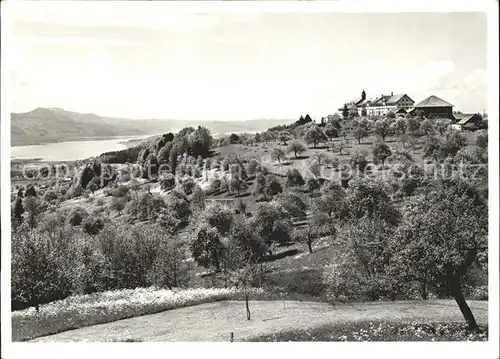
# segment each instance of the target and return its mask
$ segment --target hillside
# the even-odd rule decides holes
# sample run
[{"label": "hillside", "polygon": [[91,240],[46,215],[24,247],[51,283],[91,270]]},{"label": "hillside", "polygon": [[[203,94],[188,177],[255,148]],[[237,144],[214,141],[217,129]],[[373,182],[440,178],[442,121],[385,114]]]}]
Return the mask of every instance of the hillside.
[{"label": "hillside", "polygon": [[85,114],[63,110],[58,108],[38,108],[34,110],[26,113],[15,113],[11,114],[11,141],[12,145],[25,145],[57,142],[62,139],[67,140],[75,140],[93,138],[101,138],[117,136],[138,135],[144,135],[169,130],[168,121],[148,121],[148,122],[123,119],[107,119],[94,114]]},{"label": "hillside", "polygon": [[231,132],[242,132],[263,131],[272,126],[286,123],[290,121],[285,119],[264,119],[245,121],[207,121],[201,122],[166,119],[144,119],[138,120],[108,117],[103,117],[90,113],[79,113],[57,108],[38,108],[32,111],[24,113],[11,113],[11,142],[13,146],[38,144],[56,142],[63,140],[73,140],[92,139],[121,136],[132,136],[153,134],[169,132],[175,132],[186,126],[196,126],[200,124],[208,128],[213,134]]}]

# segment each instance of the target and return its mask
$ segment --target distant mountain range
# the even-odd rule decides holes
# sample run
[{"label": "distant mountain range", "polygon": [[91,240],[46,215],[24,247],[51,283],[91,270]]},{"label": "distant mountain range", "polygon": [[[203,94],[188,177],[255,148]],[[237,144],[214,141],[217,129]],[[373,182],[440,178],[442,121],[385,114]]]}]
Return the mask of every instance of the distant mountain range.
[{"label": "distant mountain range", "polygon": [[186,121],[170,119],[152,119],[136,120],[121,118],[102,117],[91,113],[80,113],[68,111],[60,108],[39,108],[26,113],[11,113],[11,146],[39,144],[73,140],[94,139],[127,136],[138,136],[178,131],[184,127],[200,125],[206,127],[214,134],[233,132],[241,132],[262,131],[277,125],[287,124],[294,121],[290,119],[263,119],[244,121]]}]

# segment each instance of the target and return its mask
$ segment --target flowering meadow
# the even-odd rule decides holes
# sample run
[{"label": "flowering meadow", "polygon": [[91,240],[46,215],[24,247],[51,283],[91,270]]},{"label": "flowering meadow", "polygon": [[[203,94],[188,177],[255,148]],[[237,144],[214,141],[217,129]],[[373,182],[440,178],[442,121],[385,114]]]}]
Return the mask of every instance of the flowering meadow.
[{"label": "flowering meadow", "polygon": [[[24,310],[12,312],[12,341],[22,341],[67,330],[138,316],[156,313],[162,311],[210,302],[226,300],[243,300],[243,290],[235,288],[202,288],[170,290],[152,287],[111,291],[70,297],[41,306],[39,313],[32,307]],[[253,299],[266,295],[262,289],[250,289],[249,292]]]},{"label": "flowering meadow", "polygon": [[354,322],[334,324],[303,330],[295,330],[285,331],[254,337],[248,340],[254,342],[319,341],[325,342],[330,341],[360,341],[364,342],[369,341],[425,341],[429,342],[434,341],[488,341],[488,331],[487,327],[480,327],[478,331],[474,332],[469,330],[466,323],[458,322],[445,322],[423,323],[414,321],[408,322],[387,322],[359,321]]}]

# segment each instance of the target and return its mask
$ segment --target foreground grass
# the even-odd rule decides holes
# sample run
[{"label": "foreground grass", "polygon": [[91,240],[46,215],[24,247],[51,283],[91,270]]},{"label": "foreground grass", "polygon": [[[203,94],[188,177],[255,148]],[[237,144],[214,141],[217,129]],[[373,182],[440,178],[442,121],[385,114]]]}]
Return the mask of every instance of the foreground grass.
[{"label": "foreground grass", "polygon": [[[266,292],[252,296],[249,305],[252,320],[247,320],[245,302],[240,300],[236,301],[220,301],[202,304],[100,324],[36,338],[32,342],[115,342],[132,341],[155,342],[186,342],[229,341],[232,332],[236,341],[244,341],[261,336],[292,331],[309,331],[326,326],[346,325],[343,323],[387,323],[394,326],[394,323],[463,323],[463,317],[455,302],[447,300],[407,301],[351,303],[326,303],[285,299],[262,300],[259,296],[268,297]],[[480,325],[487,325],[487,302],[477,301],[470,301],[470,305]]]},{"label": "foreground grass", "polygon": [[256,342],[317,341],[325,342],[330,341],[388,341],[392,342],[399,341],[488,341],[488,327],[481,327],[478,332],[471,332],[465,323],[457,322],[452,322],[448,323],[442,322],[425,323],[413,322],[381,322],[363,321],[361,322],[351,322],[330,324],[310,329],[290,330],[267,334],[253,337],[245,341]]},{"label": "foreground grass", "polygon": [[[39,313],[33,308],[12,312],[12,341],[21,341],[74,329],[115,321],[128,318],[157,313],[162,311],[211,302],[227,300],[242,300],[244,296],[242,291],[235,288],[200,288],[181,290],[168,290],[151,287],[126,290],[111,291],[71,297],[41,306]],[[268,295],[263,290],[257,289],[251,289],[251,296],[255,299],[267,299]]]}]

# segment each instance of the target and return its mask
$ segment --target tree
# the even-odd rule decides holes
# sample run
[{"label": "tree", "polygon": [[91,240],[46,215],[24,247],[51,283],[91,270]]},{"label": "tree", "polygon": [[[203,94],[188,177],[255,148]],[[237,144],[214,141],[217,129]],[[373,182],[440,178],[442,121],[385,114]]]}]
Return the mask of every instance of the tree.
[{"label": "tree", "polygon": [[91,191],[93,195],[93,193],[100,188],[100,185],[101,181],[99,177],[95,176],[94,176],[91,181],[87,184],[87,190]]},{"label": "tree", "polygon": [[223,249],[221,237],[216,228],[210,226],[206,223],[203,223],[193,234],[191,245],[191,253],[196,262],[200,265],[207,268],[214,267],[216,272],[220,272]]},{"label": "tree", "polygon": [[321,185],[318,179],[310,177],[310,178],[307,179],[307,188],[309,192],[315,192],[321,188]]},{"label": "tree", "polygon": [[[160,196],[156,197],[156,201],[151,204],[151,210],[158,212],[162,208],[166,208],[166,210],[171,211],[180,222],[179,227],[182,228],[186,226],[189,222],[192,213],[189,199],[183,191],[173,190],[166,198],[164,202]],[[149,215],[152,217],[156,218],[156,212],[155,215]]]},{"label": "tree", "polygon": [[241,268],[248,261],[251,263],[257,263],[262,257],[265,252],[265,246],[255,229],[251,224],[244,216],[239,215],[235,217],[228,234],[230,243],[234,244],[241,257],[237,259],[244,262],[237,263],[233,263],[235,268]]},{"label": "tree", "polygon": [[267,175],[266,178],[265,192],[267,196],[272,197],[278,194],[283,192],[283,190],[282,186],[280,182],[276,177],[272,175]]},{"label": "tree", "polygon": [[313,124],[307,130],[305,134],[304,138],[307,143],[313,143],[314,147],[315,149],[317,145],[317,144],[321,142],[323,142],[327,140],[327,138],[321,127],[318,126]]},{"label": "tree", "polygon": [[20,304],[24,306],[35,306],[38,313],[40,304],[64,298],[70,294],[68,289],[65,285],[65,274],[58,262],[58,251],[55,250],[56,246],[53,240],[47,233],[43,234],[36,230],[31,230],[27,232],[23,232],[14,231],[12,235],[12,275],[11,284],[13,296],[12,302]]},{"label": "tree", "polygon": [[34,229],[38,224],[41,214],[45,211],[47,207],[45,202],[44,202],[38,197],[31,196],[27,196],[24,200],[24,214],[27,223],[30,229]]},{"label": "tree", "polygon": [[356,169],[361,172],[364,172],[367,167],[369,163],[366,158],[366,157],[363,153],[357,152],[353,155],[352,155],[349,161],[353,169]]},{"label": "tree", "polygon": [[289,141],[292,137],[291,133],[288,131],[281,131],[278,136],[279,140],[284,143],[282,144],[285,146],[287,145],[287,141]]},{"label": "tree", "polygon": [[488,150],[488,135],[487,131],[484,131],[479,134],[478,135],[476,139],[476,146],[481,150],[479,151],[484,152]]},{"label": "tree", "polygon": [[254,158],[253,158],[249,160],[247,168],[247,171],[250,176],[254,176],[260,166],[260,164],[258,160]]},{"label": "tree", "polygon": [[359,145],[360,143],[361,145],[361,140],[366,137],[368,136],[368,131],[365,125],[359,123],[353,127],[352,131],[352,135],[357,139]]},{"label": "tree", "polygon": [[459,131],[453,130],[449,130],[445,135],[445,141],[443,147],[443,157],[450,156],[455,156],[459,150],[466,147],[468,143],[467,138]]},{"label": "tree", "polygon": [[375,123],[375,134],[381,138],[384,143],[386,138],[390,133],[391,131],[390,125],[388,121],[384,119],[385,120],[380,120]]},{"label": "tree", "polygon": [[413,135],[412,134],[408,141],[410,148],[412,148],[414,154],[415,154],[418,148],[419,142],[418,137]]},{"label": "tree", "polygon": [[82,226],[85,232],[90,235],[92,236],[96,236],[104,227],[104,223],[102,219],[96,216],[92,215],[93,216],[88,216],[83,222]]},{"label": "tree", "polygon": [[338,137],[338,129],[339,128],[335,127],[333,123],[328,123],[325,127],[324,132],[327,137],[331,140]]},{"label": "tree", "polygon": [[197,184],[192,192],[192,194],[187,198],[189,198],[189,202],[193,210],[199,209],[203,209],[205,204],[205,201],[207,196],[205,191],[198,185]]},{"label": "tree", "polygon": [[200,156],[204,158],[210,154],[210,150],[213,142],[213,138],[210,132],[206,127],[198,126],[198,128],[189,134],[187,140],[190,154],[195,157]]},{"label": "tree", "polygon": [[396,132],[400,135],[406,134],[407,132],[407,120],[401,117],[396,120],[395,125]]},{"label": "tree", "polygon": [[403,133],[399,135],[399,140],[403,146],[404,147],[406,147],[406,144],[409,142],[410,138],[408,134],[404,133]]},{"label": "tree", "polygon": [[376,143],[374,146],[372,151],[373,155],[374,161],[376,164],[381,163],[384,167],[386,159],[392,154],[391,150],[387,144],[383,143]]},{"label": "tree", "polygon": [[208,191],[210,192],[208,193],[217,193],[221,191],[222,185],[220,178],[216,177],[214,177],[210,179]]},{"label": "tree", "polygon": [[387,248],[395,229],[379,219],[371,219],[364,217],[357,221],[346,223],[341,229],[338,235],[337,242],[341,253],[333,265],[326,269],[324,280],[326,288],[327,297],[334,300],[359,300],[363,301],[370,300],[388,299],[395,300],[402,291],[402,282],[398,276],[393,274],[389,265],[390,261],[390,254]]},{"label": "tree", "polygon": [[181,286],[186,276],[187,269],[185,263],[185,248],[177,236],[157,230],[157,232],[161,237],[157,250],[156,256],[152,264],[151,270],[149,271],[148,276],[149,281],[154,285],[171,289]]},{"label": "tree", "polygon": [[418,136],[418,132],[420,128],[420,124],[419,120],[413,117],[410,117],[406,119],[407,125],[407,129],[412,136]]},{"label": "tree", "polygon": [[306,151],[306,148],[303,143],[302,143],[297,140],[293,140],[289,145],[288,147],[288,151],[289,153],[293,152],[296,159],[297,157],[298,159],[298,154],[300,154]]},{"label": "tree", "polygon": [[339,150],[339,154],[343,155],[342,154],[342,150],[347,149],[348,147],[348,143],[345,141],[340,141],[338,146]]},{"label": "tree", "polygon": [[172,144],[171,142],[167,142],[158,152],[157,158],[159,163],[160,164],[164,164],[169,163],[170,159],[170,153],[172,148]]},{"label": "tree", "polygon": [[91,165],[86,165],[84,169],[82,171],[78,182],[84,190],[87,186],[90,181],[94,178],[95,174],[93,169]]},{"label": "tree", "polygon": [[284,150],[280,148],[274,148],[271,154],[272,159],[277,160],[281,165],[281,161],[286,158],[286,154]]},{"label": "tree", "polygon": [[387,118],[392,120],[393,119],[397,118],[396,117],[395,113],[392,111],[388,111],[386,115]]},{"label": "tree", "polygon": [[426,136],[429,137],[429,136],[434,134],[435,132],[435,127],[432,121],[428,119],[424,119],[420,124],[420,126],[419,128],[421,133]]},{"label": "tree", "polygon": [[243,200],[239,200],[236,207],[240,214],[246,214],[247,209],[247,205],[245,201]]},{"label": "tree", "polygon": [[346,221],[352,220],[356,221],[363,217],[372,218],[377,218],[386,222],[391,225],[397,225],[401,219],[401,215],[398,210],[390,200],[389,194],[389,189],[386,184],[380,181],[373,180],[369,178],[361,178],[350,182],[344,205],[340,216],[341,220]]},{"label": "tree", "polygon": [[167,173],[167,174],[162,175],[159,180],[160,184],[160,187],[162,191],[167,191],[171,190],[175,188],[176,182],[175,176],[171,173]]},{"label": "tree", "polygon": [[304,228],[299,229],[295,232],[294,237],[295,241],[299,242],[303,242],[307,244],[308,249],[309,253],[313,253],[312,245],[315,239],[319,237],[325,236],[330,234],[332,230],[327,230],[328,225],[327,225],[330,219],[325,213],[319,213],[314,215],[308,222]]},{"label": "tree", "polygon": [[229,143],[232,144],[236,144],[241,142],[240,140],[240,136],[236,135],[238,134],[232,133],[229,137]]},{"label": "tree", "polygon": [[324,187],[321,192],[321,196],[315,201],[317,211],[326,214],[330,217],[338,217],[343,209],[346,196],[345,190],[337,183],[332,182],[327,186]]},{"label": "tree", "polygon": [[462,293],[461,281],[473,263],[487,263],[486,257],[487,253],[488,211],[487,206],[481,202],[477,203],[477,197],[473,188],[463,191],[458,189],[469,187],[457,183],[447,186],[440,182],[435,191],[419,196],[410,202],[405,212],[403,222],[396,232],[391,247],[393,254],[392,262],[396,271],[403,274],[407,280],[416,280],[426,283],[442,285],[446,286],[456,301],[464,317],[471,329],[477,329],[477,324],[472,312],[466,302]]},{"label": "tree", "polygon": [[432,137],[428,137],[425,143],[423,151],[423,157],[426,158],[432,158],[437,162],[442,154],[443,154],[442,149],[443,145],[442,143],[437,137],[431,136]]},{"label": "tree", "polygon": [[292,224],[290,220],[289,215],[277,200],[270,202],[259,204],[255,212],[255,215],[253,219],[253,225],[267,247],[269,254],[272,254],[273,245],[279,242],[286,242],[290,240],[290,235],[292,227]]},{"label": "tree", "polygon": [[37,195],[36,191],[33,185],[29,185],[26,190],[25,192],[25,196],[27,197],[32,196],[32,197],[36,197]]},{"label": "tree", "polygon": [[75,198],[81,197],[84,193],[84,188],[79,184],[81,183],[78,183],[74,185],[70,193],[72,197],[77,197]]},{"label": "tree", "polygon": [[289,170],[287,172],[286,181],[286,185],[292,187],[300,187],[304,185],[305,183],[303,178],[301,174],[298,170],[294,168],[295,169]]},{"label": "tree", "polygon": [[440,135],[443,136],[444,134],[447,130],[448,129],[451,122],[450,120],[448,120],[440,119],[436,121],[435,126]]},{"label": "tree", "polygon": [[349,116],[349,110],[347,104],[344,104],[344,106],[342,110],[342,116],[345,121]]},{"label": "tree", "polygon": [[291,217],[302,220],[307,218],[307,211],[308,207],[303,198],[300,194],[292,192],[288,192],[282,194],[277,200],[282,207],[289,215]]},{"label": "tree", "polygon": [[234,220],[234,213],[231,208],[215,203],[207,206],[200,214],[196,221],[192,222],[192,226],[189,233],[191,244],[191,253],[198,264],[207,268],[214,267],[216,272],[220,272],[224,254],[224,247],[223,238],[229,234]]},{"label": "tree", "polygon": [[240,196],[240,192],[245,190],[249,188],[248,187],[247,183],[238,177],[236,176],[232,176],[232,177],[229,184],[231,188],[231,190],[236,191],[238,197]]},{"label": "tree", "polygon": [[68,217],[68,222],[73,226],[77,226],[81,224],[83,221],[88,215],[87,211],[82,207],[73,207],[69,213],[67,219]]},{"label": "tree", "polygon": [[184,179],[183,179],[181,183],[181,187],[184,193],[189,196],[190,195],[192,194],[194,189],[196,185],[196,183],[193,178],[194,177],[188,177]]},{"label": "tree", "polygon": [[119,215],[121,215],[123,210],[124,209],[126,204],[126,200],[124,198],[114,197],[113,196],[111,203],[111,209],[117,211]]},{"label": "tree", "polygon": [[24,209],[22,197],[20,197],[18,196],[15,201],[13,212],[14,210],[14,214],[13,217],[15,223],[20,224],[22,221],[24,212],[26,211]]}]

